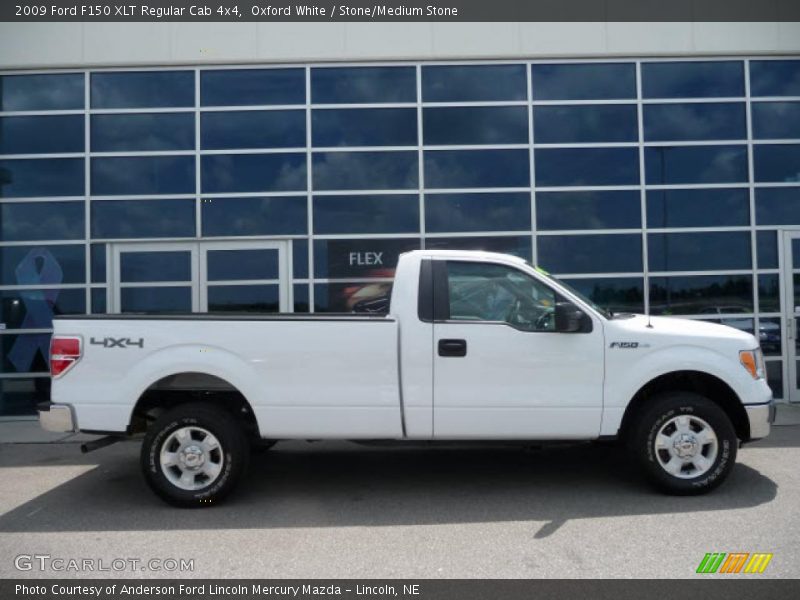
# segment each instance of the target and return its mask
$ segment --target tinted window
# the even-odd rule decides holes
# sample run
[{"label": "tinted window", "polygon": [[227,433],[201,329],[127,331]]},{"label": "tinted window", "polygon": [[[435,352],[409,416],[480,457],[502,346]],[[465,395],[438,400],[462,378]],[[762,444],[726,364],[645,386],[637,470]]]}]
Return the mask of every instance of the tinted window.
[{"label": "tinted window", "polygon": [[305,196],[293,197],[233,198],[203,198],[202,203],[203,236],[281,235],[302,234],[307,233],[307,200]]},{"label": "tinted window", "polygon": [[641,235],[627,234],[608,235],[539,236],[538,241],[538,263],[548,271],[556,273],[642,272],[642,242]]},{"label": "tinted window", "polygon": [[187,250],[176,251],[120,252],[120,282],[153,282],[176,281],[188,281],[192,280],[191,265],[191,253]]},{"label": "tinted window", "polygon": [[644,313],[643,279],[639,278],[582,278],[580,279],[565,279],[564,281],[590,299],[600,307],[613,312],[623,312]]},{"label": "tinted window", "polygon": [[109,114],[91,115],[91,145],[94,152],[165,150],[193,150],[195,146],[195,122],[193,113],[164,114],[160,113],[150,114]]},{"label": "tinted window", "polygon": [[294,302],[293,310],[297,313],[306,313],[310,312],[310,304],[309,285],[306,284],[293,285],[293,304]]},{"label": "tinted window", "polygon": [[[0,415],[35,415],[37,403],[50,400],[50,376],[46,377],[0,379]],[[46,335],[47,343],[49,346],[49,335]],[[40,354],[41,360],[44,360],[44,354]],[[44,348],[44,343],[39,347]]]},{"label": "tinted window", "polygon": [[453,250],[477,250],[515,255],[526,260],[531,260],[531,235],[509,236],[478,237],[474,236],[466,237],[448,237],[426,238],[425,243],[425,248],[430,249]]},{"label": "tinted window", "polygon": [[347,68],[315,68],[311,70],[311,93],[312,102],[320,104],[355,103],[412,102],[416,102],[416,69],[412,67],[349,67]]},{"label": "tinted window", "polygon": [[744,95],[744,79],[743,62],[663,62],[642,64],[642,90],[644,98],[682,98],[705,97],[738,97]]},{"label": "tinted window", "polygon": [[596,106],[537,106],[533,109],[534,115],[534,140],[536,144],[546,143],[615,142],[638,141],[637,109],[635,105],[598,105]]},{"label": "tinted window", "polygon": [[[52,327],[52,318],[57,315],[85,313],[85,289],[21,289],[0,291],[0,322],[4,323],[7,329],[35,329]],[[15,358],[19,360],[18,370],[22,372],[26,371],[35,349],[23,347],[17,350],[17,356],[8,357],[16,362]],[[45,345],[43,353],[47,356],[47,350]]]},{"label": "tinted window", "polygon": [[84,160],[80,158],[58,158],[51,159],[0,160],[0,196],[5,198],[14,197],[56,196],[84,196]]},{"label": "tinted window", "polygon": [[783,399],[783,365],[782,361],[768,361],[765,365],[767,373],[767,382],[771,389],[775,399]]},{"label": "tinted window", "polygon": [[315,312],[324,313],[387,313],[389,309],[392,286],[391,282],[380,281],[368,283],[360,282],[339,282],[314,285],[314,300]]},{"label": "tinted window", "polygon": [[800,225],[800,187],[781,187],[777,188],[756,188],[756,220],[758,225]]},{"label": "tinted window", "polygon": [[34,334],[8,334],[0,336],[0,373],[45,373],[49,372],[48,355],[51,333],[36,333]]},{"label": "tinted window", "polygon": [[264,248],[258,249],[207,250],[207,280],[212,281],[253,280],[275,279],[279,278],[279,253],[277,249]]},{"label": "tinted window", "polygon": [[144,287],[124,288],[120,289],[121,312],[125,313],[136,312],[166,313],[183,312],[192,312],[192,288],[188,286],[178,286],[176,287]]},{"label": "tinted window", "polygon": [[228,285],[224,286],[209,286],[208,291],[208,312],[243,312],[266,313],[276,313],[280,311],[280,290],[278,285]]},{"label": "tinted window", "polygon": [[93,200],[91,206],[92,214],[91,225],[93,238],[137,238],[160,237],[189,237],[195,235],[195,201],[191,199],[162,199],[158,200],[129,201],[125,200],[101,201]]},{"label": "tinted window", "polygon": [[[780,296],[781,294],[779,276],[775,274],[768,275],[758,275],[758,287],[759,309],[762,313],[769,312],[780,312]],[[780,334],[780,328],[777,328],[777,332],[772,331],[773,335]],[[776,348],[778,355],[780,352],[780,343],[778,343]]]},{"label": "tinted window", "polygon": [[83,245],[50,245],[46,246],[20,246],[0,247],[0,285],[20,285],[85,283],[86,279],[85,258],[85,250]]},{"label": "tinted window", "polygon": [[634,63],[620,64],[550,64],[532,65],[531,70],[533,100],[571,100],[636,98],[636,82],[635,67]]},{"label": "tinted window", "polygon": [[590,148],[542,149],[535,149],[536,179],[537,186],[573,186],[596,185],[634,185],[639,183],[639,157],[637,148]]},{"label": "tinted window", "polygon": [[419,197],[415,195],[365,195],[337,196],[314,196],[314,231],[319,234],[370,233],[410,233],[419,231]]},{"label": "tinted window", "polygon": [[747,188],[726,188],[722,189],[685,189],[647,190],[647,219],[648,227],[703,227],[748,225],[750,221],[749,192]]},{"label": "tinted window", "polygon": [[757,239],[757,252],[758,268],[763,269],[778,268],[777,233],[774,231],[759,231],[756,233]]},{"label": "tinted window", "polygon": [[526,187],[530,185],[529,150],[485,150],[447,151],[425,151],[424,156],[425,182],[427,187],[434,188],[501,187]]},{"label": "tinted window", "polygon": [[644,104],[643,111],[645,141],[672,141],[709,139],[714,140],[743,139],[747,138],[746,129],[745,105],[741,103],[690,103],[686,104]]},{"label": "tinted window", "polygon": [[84,152],[84,117],[80,115],[59,115],[57,116],[25,116],[0,118],[0,154],[64,153],[69,152]]},{"label": "tinted window", "polygon": [[752,96],[800,96],[800,60],[788,60],[764,61],[752,60],[750,64],[750,90]]},{"label": "tinted window", "polygon": [[753,147],[754,177],[756,182],[800,182],[800,144],[771,144],[769,145],[757,145]]},{"label": "tinted window", "polygon": [[640,195],[638,191],[596,191],[592,192],[539,192],[536,196],[537,227],[542,230],[566,230],[616,228],[637,228],[641,226],[641,216]]},{"label": "tinted window", "polygon": [[415,237],[405,239],[356,239],[314,240],[314,259],[315,277],[320,278],[392,278],[400,253],[420,248],[420,240]]},{"label": "tinted window", "polygon": [[752,268],[750,232],[705,232],[703,233],[684,233],[652,234],[648,235],[648,260],[651,271],[689,271],[747,269]]},{"label": "tinted window", "polygon": [[90,252],[91,254],[91,281],[94,283],[106,283],[106,244],[92,244]]},{"label": "tinted window", "polygon": [[751,106],[753,129],[753,135],[755,139],[787,139],[800,138],[800,102],[754,102]]},{"label": "tinted window", "polygon": [[13,75],[0,76],[0,111],[68,110],[84,108],[84,74],[71,74]]},{"label": "tinted window", "polygon": [[96,314],[103,314],[107,312],[107,305],[106,300],[107,292],[107,288],[91,288],[91,313]]},{"label": "tinted window", "polygon": [[753,284],[751,275],[697,275],[699,276],[650,277],[650,310],[652,314],[664,315],[701,314],[712,309],[723,308],[745,312],[753,312]]},{"label": "tinted window", "polygon": [[194,156],[139,156],[133,157],[92,158],[92,193],[98,195],[131,195],[195,193],[195,161]]},{"label": "tinted window", "polygon": [[467,66],[459,65],[457,66],[426,66],[422,68],[422,87],[423,101],[428,102],[489,101],[510,100],[523,100],[527,99],[525,65],[477,65]]},{"label": "tinted window", "polygon": [[453,194],[427,194],[425,198],[425,219],[426,231],[434,233],[449,232],[500,231],[529,230],[531,225],[531,197],[528,192],[522,193],[475,193]]},{"label": "tinted window", "polygon": [[266,70],[256,69],[226,70],[204,70],[200,72],[201,84],[201,106],[272,105],[295,104],[304,104],[306,100],[305,87],[305,70],[299,68]]},{"label": "tinted window", "polygon": [[293,274],[295,279],[303,279],[308,277],[309,269],[309,243],[308,239],[295,239],[292,243]]},{"label": "tinted window", "polygon": [[428,145],[475,144],[495,144],[528,143],[528,121],[527,108],[519,105],[509,107],[466,107],[424,108],[423,119],[424,142]]},{"label": "tinted window", "polygon": [[97,73],[91,74],[91,107],[96,108],[188,107],[194,106],[194,71],[154,71],[152,72],[131,72]]},{"label": "tinted window", "polygon": [[312,111],[312,133],[313,145],[319,147],[354,146],[415,146],[417,142],[417,111],[413,108],[379,108],[377,109],[320,109]]},{"label": "tinted window", "polygon": [[727,183],[748,182],[747,150],[745,146],[685,146],[683,147],[649,147],[645,149],[646,177],[647,184],[717,183]]},{"label": "tinted window", "polygon": [[75,202],[52,202],[4,203],[0,204],[0,238],[5,241],[19,241],[73,239],[81,239],[85,238],[84,225],[84,201]]},{"label": "tinted window", "polygon": [[418,187],[418,160],[416,151],[403,151],[399,152],[347,152],[313,153],[313,184],[315,190],[355,190],[378,189],[409,189]]},{"label": "tinted window", "polygon": [[306,143],[305,110],[272,110],[263,111],[206,112],[201,115],[201,144],[203,149],[304,147]]},{"label": "tinted window", "polygon": [[273,154],[263,154],[206,155],[201,158],[202,170],[202,191],[208,193],[279,191],[293,191],[306,189],[306,153]]}]

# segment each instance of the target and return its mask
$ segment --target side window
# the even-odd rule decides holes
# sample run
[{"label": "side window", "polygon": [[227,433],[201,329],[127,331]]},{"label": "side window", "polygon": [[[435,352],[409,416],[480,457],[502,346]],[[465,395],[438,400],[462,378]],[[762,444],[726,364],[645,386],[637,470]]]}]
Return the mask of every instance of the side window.
[{"label": "side window", "polygon": [[457,321],[470,321],[505,322],[516,328],[527,331],[555,331],[554,312],[557,297],[554,291],[539,281],[516,269],[496,264],[461,262],[447,262],[447,273],[449,296],[449,319]]}]

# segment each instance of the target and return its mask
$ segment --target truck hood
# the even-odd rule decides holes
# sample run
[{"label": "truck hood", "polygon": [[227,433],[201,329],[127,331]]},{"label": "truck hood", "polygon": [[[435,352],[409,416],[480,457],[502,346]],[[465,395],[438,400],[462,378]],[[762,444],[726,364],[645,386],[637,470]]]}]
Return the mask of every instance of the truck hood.
[{"label": "truck hood", "polygon": [[[753,335],[730,326],[702,321],[668,317],[648,317],[644,315],[635,315],[628,318],[616,318],[607,322],[608,341],[665,341],[667,337],[672,344],[682,342],[692,345],[701,344],[708,347],[718,346],[719,350],[734,347],[738,350],[757,348],[758,342]],[[630,340],[624,339],[616,340],[614,336],[626,336],[630,336]]]}]

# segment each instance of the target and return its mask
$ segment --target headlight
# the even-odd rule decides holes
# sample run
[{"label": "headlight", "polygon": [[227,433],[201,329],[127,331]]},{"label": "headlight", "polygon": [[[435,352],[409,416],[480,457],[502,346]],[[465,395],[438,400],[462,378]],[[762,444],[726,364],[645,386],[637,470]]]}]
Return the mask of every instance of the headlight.
[{"label": "headlight", "polygon": [[761,379],[765,378],[765,370],[763,356],[761,349],[759,348],[754,350],[741,351],[739,354],[741,363],[742,365],[754,379]]}]

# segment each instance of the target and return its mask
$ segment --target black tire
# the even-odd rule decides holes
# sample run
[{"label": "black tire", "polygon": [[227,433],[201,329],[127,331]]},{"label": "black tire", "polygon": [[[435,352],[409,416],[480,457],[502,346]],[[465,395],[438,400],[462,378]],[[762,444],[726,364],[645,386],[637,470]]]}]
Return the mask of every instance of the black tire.
[{"label": "black tire", "polygon": [[[633,424],[628,440],[628,448],[643,469],[645,475],[650,482],[663,492],[674,495],[697,495],[709,492],[718,486],[727,478],[736,461],[738,441],[734,428],[728,416],[717,404],[705,397],[693,392],[668,392],[652,398]],[[689,416],[691,427],[700,427],[699,418],[712,429],[717,441],[715,457],[707,469],[694,476],[695,464],[686,464],[686,470],[681,477],[668,472],[662,464],[670,458],[669,450],[656,450],[656,437],[662,428],[675,418],[682,415]],[[712,446],[700,446],[700,452],[710,454]]]},{"label": "black tire", "polygon": [[[209,404],[193,403],[180,405],[166,412],[155,421],[146,433],[141,450],[140,463],[147,485],[163,500],[175,506],[188,508],[210,506],[218,503],[231,493],[246,470],[250,448],[244,429],[230,413]],[[205,475],[199,473],[198,489],[184,489],[173,483],[164,471],[160,460],[162,448],[167,442],[175,443],[169,439],[173,433],[185,427],[200,428],[212,434],[219,441],[218,450],[214,450],[213,458],[220,466],[218,475],[206,485],[202,485]],[[192,430],[192,435],[199,435],[196,430]]]}]

